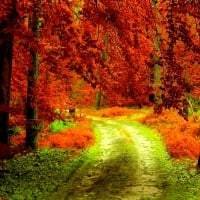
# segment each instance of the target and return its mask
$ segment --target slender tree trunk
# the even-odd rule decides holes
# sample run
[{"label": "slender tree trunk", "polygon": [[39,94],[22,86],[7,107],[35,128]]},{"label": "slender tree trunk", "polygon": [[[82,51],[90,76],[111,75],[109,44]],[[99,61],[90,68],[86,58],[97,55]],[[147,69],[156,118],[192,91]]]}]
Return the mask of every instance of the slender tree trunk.
[{"label": "slender tree trunk", "polygon": [[98,110],[99,110],[101,105],[101,101],[102,95],[101,91],[98,91],[96,95],[96,107],[95,105],[97,111]]},{"label": "slender tree trunk", "polygon": [[200,168],[200,157],[199,155],[197,166],[198,167]]},{"label": "slender tree trunk", "polygon": [[[32,65],[29,67],[28,74],[28,83],[27,94],[26,115],[27,120],[26,131],[26,146],[30,149],[37,149],[38,145],[38,141],[39,123],[37,110],[38,108],[37,104],[38,92],[37,88],[38,84],[38,80],[39,62],[39,55],[37,51],[33,50],[31,50],[32,61]],[[34,6],[35,11],[31,19],[31,25],[30,23],[33,33],[34,31],[35,37],[38,41],[40,37],[40,28],[41,24],[40,19],[40,12],[38,6],[40,3],[35,0],[35,8]]]},{"label": "slender tree trunk", "polygon": [[26,146],[30,149],[37,149],[38,146],[37,141],[39,123],[38,119],[37,106],[37,84],[38,76],[39,60],[39,56],[37,52],[31,52],[31,54],[33,58],[33,63],[28,72],[28,83],[27,96],[26,115],[27,120],[26,131]]},{"label": "slender tree trunk", "polygon": [[[96,102],[95,106],[96,110],[99,110],[100,109],[103,95],[102,94],[102,81],[101,72],[101,68],[99,67],[98,69],[99,73],[98,77],[99,89],[97,92],[96,97]],[[104,48],[102,52],[102,59],[103,63],[107,64],[106,63],[108,58],[107,48],[107,44],[109,39],[109,37],[108,33],[105,33],[104,38]],[[105,98],[104,100],[104,105],[105,103]]]},{"label": "slender tree trunk", "polygon": [[[156,23],[157,17],[155,14],[155,25],[156,35],[154,41],[154,47],[155,51],[153,59],[154,67],[153,71],[154,79],[153,88],[155,92],[154,99],[154,112],[160,114],[162,110],[162,94],[161,87],[162,83],[161,78],[161,67],[159,63],[160,63],[160,57],[158,53],[159,52],[160,54],[160,44],[161,40],[159,30],[159,25]],[[158,9],[158,2],[154,0],[152,0],[152,5]]]},{"label": "slender tree trunk", "polygon": [[162,110],[162,97],[161,84],[162,86],[161,77],[161,68],[159,64],[158,63],[159,59],[160,58],[155,55],[154,64],[154,84],[155,98],[154,111],[155,113],[159,113],[160,114]]},{"label": "slender tree trunk", "polygon": [[8,131],[9,123],[9,112],[10,92],[11,77],[12,65],[12,61],[13,43],[13,39],[14,37],[12,32],[5,32],[6,27],[13,28],[14,32],[14,28],[17,17],[17,13],[15,9],[15,2],[13,2],[13,8],[8,16],[5,16],[5,20],[0,21],[0,143],[10,144],[9,143],[9,135]]}]

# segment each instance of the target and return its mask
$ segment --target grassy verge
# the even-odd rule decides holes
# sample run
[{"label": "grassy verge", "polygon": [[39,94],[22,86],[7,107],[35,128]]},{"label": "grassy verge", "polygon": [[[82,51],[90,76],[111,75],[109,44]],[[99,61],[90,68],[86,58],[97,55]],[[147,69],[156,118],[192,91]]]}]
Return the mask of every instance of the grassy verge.
[{"label": "grassy verge", "polygon": [[[87,150],[88,146],[92,145],[94,141],[93,131],[92,130],[90,121],[85,120],[78,122],[76,127],[70,127],[74,124],[55,122],[52,126],[50,130],[57,132],[48,135],[44,138],[39,139],[48,147],[41,148],[37,151],[26,154],[20,151],[21,154],[17,153],[12,159],[5,159],[0,160],[0,199],[13,200],[34,200],[32,199],[43,200],[48,198],[49,194],[53,193],[63,186],[69,180],[72,175],[88,158],[88,152]],[[20,136],[20,144],[23,143],[24,138]],[[68,129],[63,131],[59,131],[63,129]]]},{"label": "grassy verge", "polygon": [[176,110],[172,109],[168,110],[167,108],[167,110],[163,110],[161,114],[159,115],[152,112],[151,112],[144,117],[145,118],[140,119],[140,122],[148,126],[148,127],[156,129],[161,134],[165,144],[171,156],[176,158],[180,158],[187,157],[196,161],[199,156],[200,150],[200,141],[199,137],[200,133],[200,126],[199,122],[194,121],[193,117],[189,117],[188,121],[186,121],[180,116]]},{"label": "grassy verge", "polygon": [[66,199],[66,197],[70,196],[73,191],[72,188],[72,186],[76,181],[73,180],[79,179],[84,173],[87,173],[84,171],[89,169],[88,165],[89,166],[92,162],[93,163],[98,159],[100,151],[99,147],[101,138],[101,136],[100,132],[96,128],[95,123],[93,123],[93,127],[95,135],[95,141],[96,141],[95,145],[84,151],[84,159],[82,159],[82,161],[81,165],[75,166],[74,165],[73,177],[71,177],[62,185],[60,187],[57,192],[53,192],[49,195],[47,199],[50,200],[58,200],[56,199],[62,200]]},{"label": "grassy verge", "polygon": [[[57,190],[57,188],[61,187],[69,178],[75,169],[83,163],[85,158],[85,153],[76,151],[70,151],[58,149],[50,148],[52,149],[44,148],[35,153],[31,153],[27,155],[17,157],[13,159],[4,161],[3,165],[5,166],[0,171],[0,175],[2,180],[0,183],[0,199],[4,198],[8,200],[30,200],[35,199],[39,200],[46,199],[46,196],[50,193]],[[80,154],[79,156],[75,156],[75,158],[73,154]]]}]

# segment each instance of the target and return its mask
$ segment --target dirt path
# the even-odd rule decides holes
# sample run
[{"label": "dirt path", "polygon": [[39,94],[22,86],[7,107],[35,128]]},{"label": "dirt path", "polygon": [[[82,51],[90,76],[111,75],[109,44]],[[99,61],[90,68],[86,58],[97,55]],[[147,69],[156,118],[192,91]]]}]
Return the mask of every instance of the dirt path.
[{"label": "dirt path", "polygon": [[160,155],[156,153],[158,145],[153,143],[148,137],[144,135],[134,126],[114,120],[102,120],[95,123],[95,131],[99,132],[101,136],[100,142],[96,148],[88,153],[93,155],[91,161],[90,159],[81,166],[67,184],[48,199],[71,200],[140,200],[163,199],[164,190],[166,191],[168,184],[166,180],[167,172],[162,170],[161,166],[169,164],[169,158],[164,149],[159,149]]}]

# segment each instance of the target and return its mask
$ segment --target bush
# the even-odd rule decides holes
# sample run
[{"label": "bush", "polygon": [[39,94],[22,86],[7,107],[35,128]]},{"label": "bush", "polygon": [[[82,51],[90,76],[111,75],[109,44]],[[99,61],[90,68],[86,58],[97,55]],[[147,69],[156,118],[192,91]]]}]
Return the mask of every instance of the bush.
[{"label": "bush", "polygon": [[66,129],[74,126],[74,123],[72,122],[66,121],[56,120],[50,124],[49,127],[50,131],[55,133]]},{"label": "bush", "polygon": [[56,134],[52,134],[52,133],[43,138],[42,137],[39,141],[39,147],[54,147],[66,149],[81,149],[91,145],[92,144],[93,144],[95,139],[94,136],[92,128],[90,126],[90,122],[88,121],[82,121],[77,124],[79,126],[75,127],[72,127],[62,131]]},{"label": "bush", "polygon": [[155,128],[157,129],[162,136],[169,152],[173,157],[179,158],[188,157],[192,159],[197,159],[199,155],[200,147],[200,140],[198,136],[200,135],[200,125],[192,120],[193,119],[189,119],[189,121],[185,121],[180,115],[179,116],[176,110],[171,109],[169,110],[165,110],[160,114],[162,115],[154,114],[153,112],[148,115],[141,120],[140,121],[150,127]]}]

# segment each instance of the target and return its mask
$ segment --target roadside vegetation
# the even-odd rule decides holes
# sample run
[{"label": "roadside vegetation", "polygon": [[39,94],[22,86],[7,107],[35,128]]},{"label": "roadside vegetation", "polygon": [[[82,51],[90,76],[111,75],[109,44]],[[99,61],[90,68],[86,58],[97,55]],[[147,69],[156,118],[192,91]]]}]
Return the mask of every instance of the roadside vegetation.
[{"label": "roadside vegetation", "polygon": [[0,165],[0,177],[2,181],[0,183],[0,199],[11,200],[19,200],[46,199],[46,196],[61,187],[70,177],[73,173],[86,159],[86,151],[83,151],[95,143],[95,137],[92,130],[91,124],[91,120],[79,118],[73,121],[59,121],[57,120],[53,122],[47,127],[43,127],[39,135],[39,149],[35,151],[30,151],[24,148],[25,136],[23,129],[18,133],[12,135],[11,140],[12,144],[10,148],[6,145],[0,145],[1,156]]},{"label": "roadside vegetation", "polygon": [[175,158],[189,158],[195,160],[197,160],[200,153],[200,123],[198,120],[199,116],[197,114],[196,117],[196,121],[194,121],[193,116],[189,117],[188,121],[184,120],[180,115],[178,115],[177,111],[173,109],[169,109],[171,110],[163,110],[161,114],[160,115],[154,114],[152,111],[143,118],[139,120],[141,122],[149,127],[156,129],[162,137],[170,155]]},{"label": "roadside vegetation", "polygon": [[[200,176],[199,170],[196,166],[199,153],[199,122],[192,119],[192,117],[187,121],[183,120],[174,110],[164,110],[161,115],[156,115],[152,113],[151,109],[146,108],[142,109],[133,109],[114,107],[115,108],[104,109],[99,111],[83,110],[84,117],[79,117],[73,121],[54,121],[47,127],[44,126],[39,135],[39,149],[35,151],[30,151],[23,149],[23,143],[25,138],[25,134],[22,128],[17,128],[16,133],[11,136],[12,145],[8,148],[5,144],[0,146],[1,155],[0,166],[0,177],[2,181],[0,183],[0,199],[4,200],[21,200],[44,199],[50,194],[54,193],[58,188],[62,188],[63,184],[66,184],[75,171],[88,162],[95,162],[98,156],[98,144],[102,140],[101,135],[98,131],[93,132],[92,123],[92,117],[100,118],[106,120],[110,117],[117,121],[127,125],[131,125],[135,127],[143,134],[151,140],[154,145],[157,159],[162,159],[162,155],[169,154],[168,159],[165,163],[160,162],[161,176],[165,177],[166,181],[163,187],[167,187],[165,195],[162,199],[170,200],[175,199],[183,189],[187,191],[185,195],[193,200],[195,196],[199,196]],[[164,148],[166,153],[160,153],[160,149]],[[177,192],[173,191],[175,186]],[[170,173],[170,177],[165,175]],[[159,146],[164,143],[163,147]]]}]

